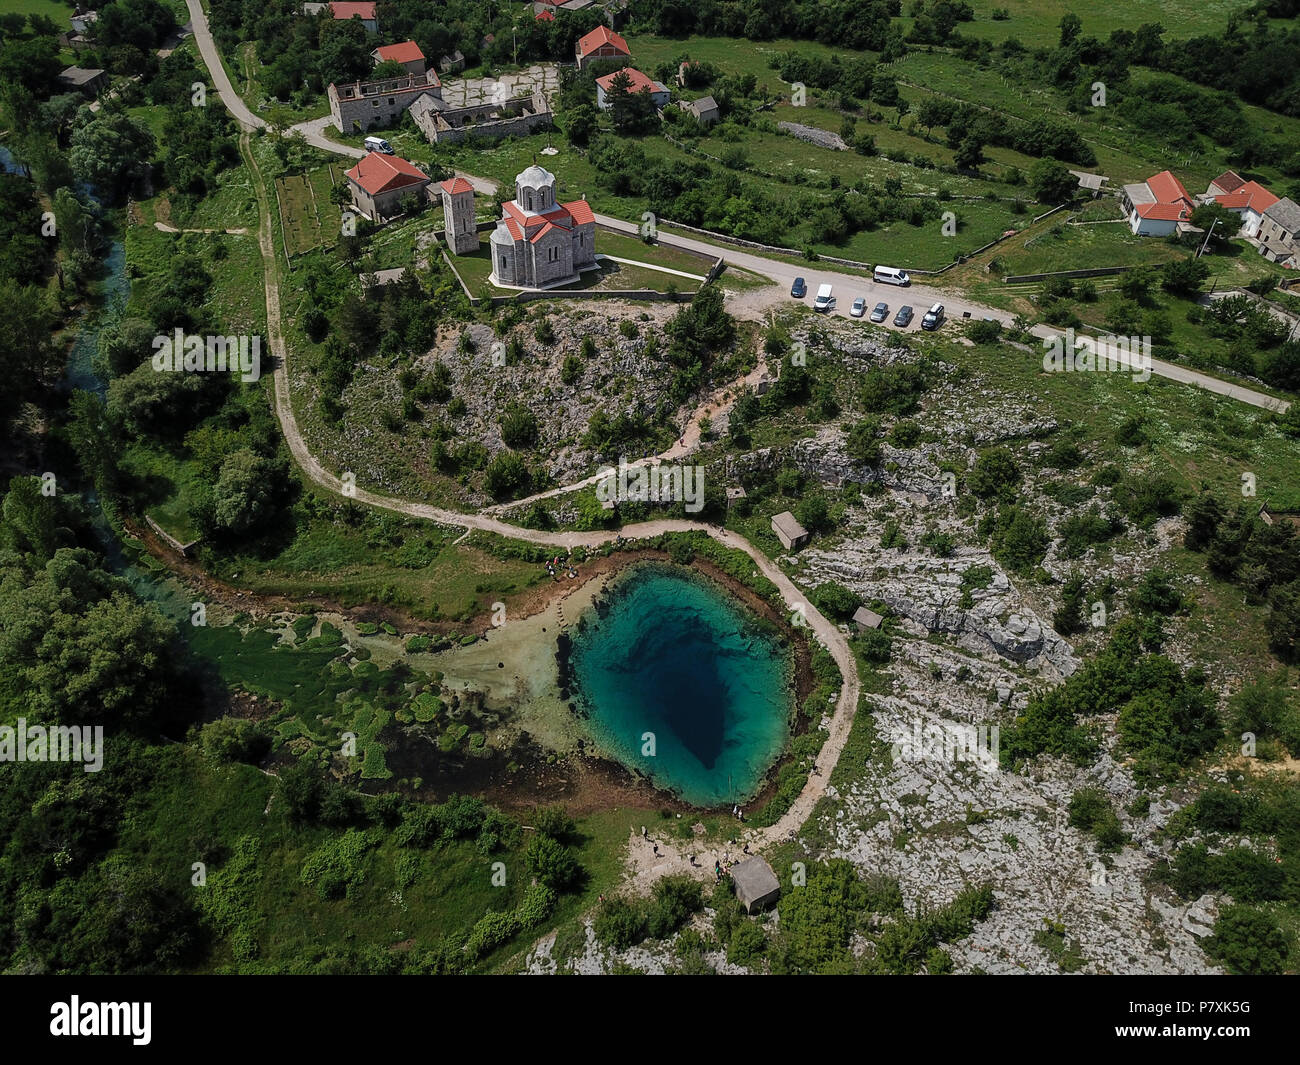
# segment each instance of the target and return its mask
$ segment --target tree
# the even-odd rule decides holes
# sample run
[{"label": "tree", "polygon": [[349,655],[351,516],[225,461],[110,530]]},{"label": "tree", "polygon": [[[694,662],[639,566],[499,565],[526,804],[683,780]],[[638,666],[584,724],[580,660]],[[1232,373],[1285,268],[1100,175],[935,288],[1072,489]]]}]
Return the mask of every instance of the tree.
[{"label": "tree", "polygon": [[880,424],[878,419],[868,418],[860,421],[851,429],[846,440],[845,450],[847,455],[856,462],[874,466],[880,461],[881,445],[879,439]]},{"label": "tree", "polygon": [[954,155],[954,164],[957,168],[965,170],[977,170],[980,164],[984,161],[983,144],[975,134],[969,134],[962,141]]},{"label": "tree", "polygon": [[599,113],[592,105],[583,103],[573,108],[567,114],[565,124],[566,132],[570,142],[577,146],[586,146],[590,141],[591,136],[598,130]]},{"label": "tree", "polygon": [[213,517],[218,528],[226,532],[239,535],[252,531],[265,522],[272,512],[275,492],[273,464],[248,448],[241,448],[233,452],[223,463],[213,494]]},{"label": "tree", "polygon": [[1154,280],[1153,273],[1150,269],[1143,267],[1128,270],[1121,274],[1117,286],[1119,293],[1126,299],[1143,305],[1149,297],[1149,292]]},{"label": "tree", "polygon": [[511,452],[501,452],[493,457],[485,472],[484,485],[489,494],[498,499],[520,494],[530,483],[530,475],[526,465],[521,457]]},{"label": "tree", "polygon": [[525,852],[525,857],[530,874],[540,882],[558,893],[568,890],[578,883],[582,875],[581,867],[568,849],[554,838],[547,835],[537,835],[530,842]]},{"label": "tree", "polygon": [[534,445],[538,438],[538,425],[536,417],[528,408],[517,402],[511,402],[505,409],[500,420],[500,426],[503,442],[512,449],[526,448]]},{"label": "tree", "polygon": [[367,77],[375,80],[401,77],[408,73],[403,64],[395,60],[384,60],[376,65]]},{"label": "tree", "polygon": [[1000,499],[1009,501],[1015,498],[1017,488],[1021,480],[1021,472],[1013,454],[1007,448],[999,446],[987,449],[981,453],[966,482],[973,494],[982,499]]},{"label": "tree", "polygon": [[1066,203],[1073,199],[1078,187],[1078,180],[1064,164],[1054,159],[1038,159],[1031,168],[1029,176],[1029,183],[1035,197],[1040,202],[1054,205]]},{"label": "tree", "polygon": [[1060,31],[1059,38],[1059,47],[1065,48],[1072,44],[1078,37],[1082,28],[1081,19],[1073,13],[1067,13],[1060,19],[1059,26]]},{"label": "tree", "polygon": [[125,583],[100,569],[94,557],[83,549],[59,548],[26,585],[0,585],[0,665],[23,677],[29,689],[29,707],[32,713],[71,723],[100,723],[129,728],[152,726],[174,708],[179,686],[174,647],[176,628],[151,604],[138,603]]},{"label": "tree", "polygon": [[1202,284],[1210,276],[1210,267],[1204,262],[1194,257],[1167,262],[1161,270],[1161,284],[1168,291],[1189,298],[1195,297],[1199,292]]},{"label": "tree", "polygon": [[1237,236],[1243,223],[1242,216],[1219,204],[1211,202],[1195,208],[1190,215],[1191,224],[1204,230],[1211,238],[1212,244],[1225,243]]},{"label": "tree", "polygon": [[75,177],[98,190],[105,199],[115,204],[123,201],[133,185],[148,173],[156,147],[155,139],[149,129],[131,118],[125,113],[102,110],[73,132],[67,158]]},{"label": "tree", "polygon": [[0,397],[0,417],[8,417],[25,401],[41,394],[50,386],[63,365],[63,352],[52,342],[52,332],[58,319],[45,291],[34,285],[24,285],[11,281],[0,281],[0,303],[5,307],[7,318],[4,330],[0,330],[0,372],[6,384]]}]

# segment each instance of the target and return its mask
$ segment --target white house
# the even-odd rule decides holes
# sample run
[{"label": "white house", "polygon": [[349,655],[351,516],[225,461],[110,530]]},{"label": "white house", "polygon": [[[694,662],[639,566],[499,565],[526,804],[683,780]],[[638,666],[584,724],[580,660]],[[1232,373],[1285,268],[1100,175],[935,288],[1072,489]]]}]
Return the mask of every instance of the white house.
[{"label": "white house", "polygon": [[1182,228],[1190,227],[1190,216],[1196,205],[1180,180],[1168,170],[1149,178],[1146,182],[1124,186],[1120,202],[1134,235],[1153,236],[1168,236]]},{"label": "white house", "polygon": [[1256,237],[1265,212],[1280,199],[1258,182],[1245,180],[1233,171],[1227,171],[1215,178],[1210,184],[1205,195],[1201,199],[1203,203],[1212,202],[1232,211],[1242,219],[1241,236]]}]

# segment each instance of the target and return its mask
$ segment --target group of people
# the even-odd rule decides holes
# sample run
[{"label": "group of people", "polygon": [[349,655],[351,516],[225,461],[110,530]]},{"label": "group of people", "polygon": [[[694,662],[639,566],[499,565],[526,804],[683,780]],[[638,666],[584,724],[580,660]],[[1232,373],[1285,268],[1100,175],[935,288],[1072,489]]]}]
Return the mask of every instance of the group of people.
[{"label": "group of people", "polygon": [[545,563],[546,571],[553,581],[558,581],[560,568],[563,567],[566,576],[572,579],[578,577],[578,572],[570,563],[571,555],[561,556],[557,555]]}]

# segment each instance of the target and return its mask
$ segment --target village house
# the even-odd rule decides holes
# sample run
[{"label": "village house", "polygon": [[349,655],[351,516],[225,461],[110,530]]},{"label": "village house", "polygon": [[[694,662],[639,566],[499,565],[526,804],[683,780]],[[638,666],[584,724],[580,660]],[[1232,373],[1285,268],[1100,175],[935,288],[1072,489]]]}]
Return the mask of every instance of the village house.
[{"label": "village house", "polygon": [[605,26],[600,26],[582,37],[575,43],[575,56],[578,69],[582,70],[592,61],[598,59],[621,59],[630,58],[630,51],[626,42],[622,36]]},{"label": "village house", "polygon": [[441,100],[441,83],[435,71],[430,68],[426,73],[340,85],[330,84],[327,91],[332,122],[340,132],[366,131],[372,127],[384,128],[391,125],[423,95]]},{"label": "village house", "polygon": [[91,10],[83,12],[78,12],[69,16],[71,25],[74,33],[89,38],[94,38],[98,16],[97,11]]},{"label": "village house", "polygon": [[1168,236],[1182,228],[1190,228],[1190,216],[1196,205],[1181,182],[1169,171],[1163,171],[1144,182],[1124,186],[1120,202],[1133,234],[1145,236]]},{"label": "village house", "polygon": [[426,59],[416,42],[409,40],[404,42],[382,46],[374,50],[371,54],[376,66],[383,62],[396,62],[402,65],[408,73],[418,76],[424,76],[426,72]]},{"label": "village house", "polygon": [[430,181],[429,176],[408,161],[401,158],[380,153],[368,153],[351,169],[345,172],[354,205],[361,214],[378,223],[401,212],[405,201],[410,197],[423,198]]},{"label": "village house", "polygon": [[1232,211],[1242,219],[1241,235],[1248,237],[1256,236],[1265,211],[1278,201],[1278,197],[1257,182],[1245,180],[1233,171],[1226,171],[1211,182],[1206,192],[1201,198],[1202,203],[1213,203]]},{"label": "village house", "polygon": [[720,109],[714,98],[710,95],[694,101],[681,101],[678,106],[684,111],[692,115],[701,126],[711,126],[720,119]]},{"label": "village house", "polygon": [[596,79],[597,105],[601,110],[607,110],[613,105],[610,96],[614,80],[622,74],[627,75],[629,82],[628,91],[632,93],[648,92],[652,98],[656,108],[662,108],[669,102],[670,90],[662,84],[653,80],[635,68],[627,67],[620,71],[616,71]]},{"label": "village house", "polygon": [[304,14],[315,15],[324,10],[328,9],[334,21],[346,21],[354,17],[360,18],[365,29],[370,33],[378,33],[378,26],[375,2],[355,2],[355,0],[337,0],[331,3],[308,2],[303,4],[301,9]]},{"label": "village house", "polygon": [[778,514],[771,519],[771,528],[787,551],[796,550],[806,544],[810,538],[810,534],[797,520],[791,512],[787,511]]},{"label": "village house", "polygon": [[555,200],[555,176],[534,163],[516,177],[516,199],[502,205],[502,217],[490,238],[493,284],[521,288],[540,288],[576,279],[582,269],[595,265],[595,233],[594,214],[585,199],[558,205]]},{"label": "village house", "polygon": [[70,66],[62,71],[59,76],[59,80],[68,90],[82,93],[88,96],[95,96],[109,86],[109,76],[105,70],[94,68],[83,68],[76,66]]},{"label": "village house", "polygon": [[1283,198],[1274,203],[1263,212],[1257,235],[1258,246],[1261,254],[1268,259],[1290,269],[1300,269],[1300,205],[1288,198]]}]

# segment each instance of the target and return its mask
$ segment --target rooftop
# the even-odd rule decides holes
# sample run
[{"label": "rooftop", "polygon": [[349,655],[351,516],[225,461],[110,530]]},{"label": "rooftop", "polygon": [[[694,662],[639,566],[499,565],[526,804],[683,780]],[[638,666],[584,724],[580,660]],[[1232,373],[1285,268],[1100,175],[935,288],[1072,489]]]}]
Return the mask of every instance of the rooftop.
[{"label": "rooftop", "polygon": [[630,50],[625,40],[621,35],[605,26],[600,26],[580,38],[578,42],[578,50],[581,55],[587,55],[603,45],[610,45],[617,51],[625,55],[630,55]]},{"label": "rooftop", "polygon": [[749,909],[755,904],[764,902],[779,894],[781,889],[780,882],[769,864],[763,858],[755,856],[739,862],[732,866],[730,873],[738,900]]},{"label": "rooftop", "polygon": [[785,536],[791,540],[809,535],[807,531],[797,520],[791,512],[787,511],[775,515],[772,519],[772,524],[780,530]]},{"label": "rooftop", "polygon": [[634,68],[628,67],[596,79],[596,83],[602,87],[606,93],[610,92],[615,78],[622,74],[626,74],[630,83],[628,87],[628,92],[666,92],[667,88]]},{"label": "rooftop", "polygon": [[382,61],[394,61],[400,63],[404,63],[416,61],[424,61],[425,57],[417,44],[412,39],[404,42],[387,45],[375,49],[374,54]]},{"label": "rooftop", "polygon": [[1265,210],[1265,216],[1293,234],[1300,231],[1300,205],[1288,198],[1282,198]]},{"label": "rooftop", "polygon": [[380,153],[370,153],[358,161],[354,167],[346,172],[346,176],[372,196],[404,187],[430,181],[427,175],[405,159]]},{"label": "rooftop", "polygon": [[376,20],[376,2],[359,2],[359,0],[336,0],[330,4],[332,17],[336,20],[348,20],[355,16],[365,20]]}]

